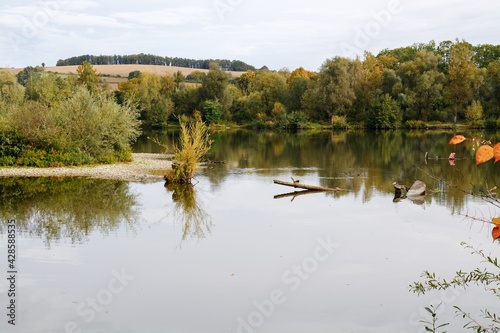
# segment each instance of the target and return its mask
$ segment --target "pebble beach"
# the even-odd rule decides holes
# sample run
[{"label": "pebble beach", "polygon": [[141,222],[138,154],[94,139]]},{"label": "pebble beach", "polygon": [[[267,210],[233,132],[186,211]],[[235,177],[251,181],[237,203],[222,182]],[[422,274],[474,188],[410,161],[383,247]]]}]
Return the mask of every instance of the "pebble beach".
[{"label": "pebble beach", "polygon": [[138,182],[156,182],[163,181],[163,174],[165,170],[171,167],[171,155],[161,154],[136,153],[132,154],[133,160],[132,162],[103,165],[80,166],[72,167],[39,168],[35,167],[0,167],[0,177],[82,177],[102,179],[109,179]]}]

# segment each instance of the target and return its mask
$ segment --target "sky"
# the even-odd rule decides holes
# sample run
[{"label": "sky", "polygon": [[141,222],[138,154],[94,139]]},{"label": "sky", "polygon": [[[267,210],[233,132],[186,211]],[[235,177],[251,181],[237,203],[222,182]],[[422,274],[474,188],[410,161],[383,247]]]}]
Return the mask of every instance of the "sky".
[{"label": "sky", "polygon": [[150,53],[154,55],[198,59],[220,59],[241,60],[258,68],[265,66],[275,70],[286,68],[292,70],[300,66],[316,72],[325,60],[338,56],[353,58],[367,50],[375,54],[384,49],[437,41],[463,39],[473,44],[500,44],[500,0],[478,0],[472,1],[450,0],[293,0],[280,1],[244,0],[138,0],[102,1],[70,0],[3,0],[0,6],[0,67],[20,67],[40,65],[53,66],[58,60],[85,54],[101,55]]}]

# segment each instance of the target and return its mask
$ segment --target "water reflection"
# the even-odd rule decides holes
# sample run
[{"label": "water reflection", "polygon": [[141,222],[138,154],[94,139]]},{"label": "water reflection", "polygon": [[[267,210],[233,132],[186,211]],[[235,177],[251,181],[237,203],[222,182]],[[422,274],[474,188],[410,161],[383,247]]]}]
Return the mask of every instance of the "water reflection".
[{"label": "water reflection", "polygon": [[212,217],[202,208],[202,203],[195,188],[192,184],[166,184],[165,186],[168,192],[172,192],[172,201],[174,205],[173,213],[175,221],[182,224],[182,241],[185,241],[189,239],[203,239],[208,234],[210,234],[212,226]]},{"label": "water reflection", "polygon": [[[347,191],[336,195],[347,195],[353,192],[366,203],[378,193],[391,193],[393,181],[410,184],[419,179],[428,185],[429,193],[426,197],[426,201],[433,200],[442,205],[450,207],[452,211],[457,211],[465,206],[467,194],[479,187],[498,185],[500,169],[489,163],[476,167],[474,161],[475,151],[468,145],[448,146],[449,139],[454,133],[450,131],[437,132],[413,131],[408,132],[400,131],[370,132],[355,131],[338,133],[332,132],[306,132],[294,134],[288,133],[239,131],[214,134],[215,143],[212,152],[214,160],[225,160],[226,164],[205,170],[205,175],[215,184],[221,183],[226,176],[235,170],[243,169],[263,175],[278,175],[282,178],[315,176],[319,178],[319,185],[326,187],[339,187]],[[462,158],[451,165],[447,158],[452,150]],[[500,137],[497,133],[488,135],[495,142],[500,141]],[[468,133],[468,137],[478,137],[486,134],[478,133]],[[433,158],[426,161],[425,156],[426,152]],[[455,191],[455,186],[466,191]],[[442,184],[454,184],[451,187]]]},{"label": "water reflection", "polygon": [[[360,131],[334,132],[327,131],[319,132],[308,131],[296,133],[265,131],[238,130],[213,133],[214,142],[210,160],[225,161],[225,164],[207,167],[203,172],[215,190],[231,175],[238,172],[255,173],[264,176],[279,176],[285,179],[305,177],[319,179],[319,185],[326,187],[339,187],[347,191],[336,195],[342,196],[353,192],[366,203],[373,199],[378,193],[391,193],[393,181],[410,184],[419,178],[428,185],[429,194],[425,198],[426,202],[434,201],[441,205],[449,207],[453,213],[465,208],[468,192],[483,193],[499,183],[500,177],[500,168],[492,163],[486,163],[476,168],[474,161],[475,150],[468,144],[453,146],[448,145],[449,139],[455,134],[452,130],[434,131],[393,131],[371,132]],[[461,133],[468,137],[487,137],[493,142],[500,142],[500,133],[471,132]],[[155,132],[150,135],[161,137],[170,142],[175,141],[176,132]],[[139,141],[135,151],[152,152],[157,148],[151,147],[147,141]],[[457,158],[450,164],[448,157],[451,152],[455,152]]]},{"label": "water reflection", "polygon": [[76,179],[26,178],[1,178],[0,183],[0,217],[2,221],[0,225],[0,232],[4,233],[6,229],[6,220],[11,219],[16,219],[20,233],[43,239],[47,245],[64,238],[69,238],[73,244],[86,240],[93,231],[98,231],[102,234],[107,234],[118,229],[122,222],[126,223],[129,228],[133,228],[138,219],[136,195],[130,192],[128,183],[120,181],[101,180],[80,178]]}]

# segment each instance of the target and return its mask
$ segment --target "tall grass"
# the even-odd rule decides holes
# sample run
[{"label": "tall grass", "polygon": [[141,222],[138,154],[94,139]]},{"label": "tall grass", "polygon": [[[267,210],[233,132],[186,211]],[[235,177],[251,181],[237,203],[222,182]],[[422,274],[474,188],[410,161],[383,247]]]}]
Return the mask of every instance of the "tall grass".
[{"label": "tall grass", "polygon": [[165,180],[169,183],[190,183],[196,172],[203,157],[210,149],[213,142],[210,137],[209,128],[201,121],[192,121],[180,120],[180,126],[181,130],[178,144],[174,148],[174,155],[175,161],[172,166],[172,169],[167,171],[165,175]]}]

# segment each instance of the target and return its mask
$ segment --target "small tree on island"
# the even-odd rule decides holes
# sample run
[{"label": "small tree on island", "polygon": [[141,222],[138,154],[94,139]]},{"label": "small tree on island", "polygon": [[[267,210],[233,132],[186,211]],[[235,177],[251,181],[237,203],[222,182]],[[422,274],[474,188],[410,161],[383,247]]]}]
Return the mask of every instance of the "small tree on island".
[{"label": "small tree on island", "polygon": [[210,149],[213,141],[210,137],[209,129],[201,120],[190,120],[180,119],[179,121],[181,129],[178,144],[175,145],[173,149],[174,153],[174,162],[172,165],[172,169],[167,170],[164,176],[167,183],[190,184],[195,172],[199,169],[199,164],[204,156]]}]

